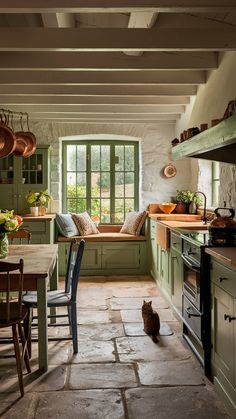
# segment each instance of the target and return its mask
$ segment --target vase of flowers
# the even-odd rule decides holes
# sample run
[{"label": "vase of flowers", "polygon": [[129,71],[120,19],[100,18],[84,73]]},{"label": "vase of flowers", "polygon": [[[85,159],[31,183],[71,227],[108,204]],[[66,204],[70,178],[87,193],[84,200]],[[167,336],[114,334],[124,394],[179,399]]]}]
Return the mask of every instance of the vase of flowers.
[{"label": "vase of flowers", "polygon": [[7,256],[8,252],[8,238],[7,234],[13,232],[17,231],[22,224],[23,222],[23,218],[18,215],[14,215],[14,210],[9,211],[8,210],[4,211],[1,211],[0,214],[0,259],[4,258]]},{"label": "vase of flowers", "polygon": [[30,191],[26,196],[26,200],[27,202],[30,206],[30,212],[32,216],[45,215],[46,211],[46,208],[51,199],[51,197],[48,192],[47,190],[43,190],[39,192],[34,192]]},{"label": "vase of flowers", "polygon": [[44,216],[46,213],[46,208],[47,208],[49,203],[51,199],[51,197],[48,192],[48,190],[43,190],[39,192],[38,200],[39,204],[39,214],[40,216]]}]

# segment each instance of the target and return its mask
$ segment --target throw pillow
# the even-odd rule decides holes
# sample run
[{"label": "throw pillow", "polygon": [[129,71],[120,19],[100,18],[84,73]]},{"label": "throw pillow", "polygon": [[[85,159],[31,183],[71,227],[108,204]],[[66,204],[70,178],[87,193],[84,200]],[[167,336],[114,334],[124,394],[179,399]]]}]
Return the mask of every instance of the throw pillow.
[{"label": "throw pillow", "polygon": [[56,214],[56,221],[60,234],[61,234],[66,237],[72,237],[80,234],[72,218],[71,214]]},{"label": "throw pillow", "polygon": [[83,212],[85,213],[76,214],[72,214],[73,221],[74,221],[79,231],[81,236],[84,236],[94,234],[98,234],[99,232],[94,223],[87,212]]},{"label": "throw pillow", "polygon": [[129,212],[126,216],[125,222],[124,223],[120,231],[122,233],[130,234],[132,235],[139,236],[140,234],[140,232],[144,222],[147,215],[147,212],[145,211],[141,212],[137,212],[133,211],[135,212]]}]

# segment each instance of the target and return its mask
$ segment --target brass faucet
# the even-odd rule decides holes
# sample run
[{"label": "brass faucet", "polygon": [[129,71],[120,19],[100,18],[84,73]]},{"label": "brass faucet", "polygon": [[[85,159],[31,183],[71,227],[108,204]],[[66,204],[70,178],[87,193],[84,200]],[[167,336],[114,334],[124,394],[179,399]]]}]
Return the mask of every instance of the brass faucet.
[{"label": "brass faucet", "polygon": [[206,197],[205,193],[204,193],[200,191],[196,191],[195,193],[194,191],[193,198],[198,194],[201,194],[203,196],[204,200],[204,208],[203,213],[202,220],[204,224],[207,224],[206,209]]}]

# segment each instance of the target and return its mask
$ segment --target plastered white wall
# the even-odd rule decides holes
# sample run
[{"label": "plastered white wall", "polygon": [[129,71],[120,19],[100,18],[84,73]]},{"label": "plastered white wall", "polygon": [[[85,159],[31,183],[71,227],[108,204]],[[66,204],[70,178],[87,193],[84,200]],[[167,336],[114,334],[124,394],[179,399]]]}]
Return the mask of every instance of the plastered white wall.
[{"label": "plastered white wall", "polygon": [[[202,123],[208,123],[208,126],[211,126],[211,120],[222,117],[229,101],[236,98],[236,52],[227,52],[219,56],[219,68],[208,73],[207,83],[199,87],[197,94],[196,99],[191,101],[187,108],[185,113],[177,124],[175,133],[177,137],[181,132],[189,127],[198,126]],[[236,207],[236,174],[235,165],[220,163],[220,184],[219,205],[222,206],[224,200],[228,206]],[[189,159],[191,162],[191,184],[194,189],[198,188],[206,193],[208,198],[208,203],[210,202],[211,190],[209,181],[210,175],[210,162],[205,160]]]},{"label": "plastered white wall", "polygon": [[61,156],[61,138],[63,137],[92,135],[95,138],[104,134],[107,138],[118,135],[127,136],[131,139],[140,141],[141,170],[140,168],[140,208],[143,209],[151,202],[158,202],[169,201],[171,197],[176,194],[176,189],[189,187],[189,176],[185,176],[190,170],[190,165],[188,160],[181,162],[176,162],[177,176],[168,179],[163,176],[162,171],[163,167],[171,161],[170,157],[171,149],[171,141],[174,137],[174,125],[150,124],[93,124],[53,123],[41,121],[35,121],[31,123],[31,129],[37,137],[38,144],[49,144],[52,146],[51,157],[51,192],[54,199],[52,211],[60,211],[61,191],[61,169],[62,165]]}]

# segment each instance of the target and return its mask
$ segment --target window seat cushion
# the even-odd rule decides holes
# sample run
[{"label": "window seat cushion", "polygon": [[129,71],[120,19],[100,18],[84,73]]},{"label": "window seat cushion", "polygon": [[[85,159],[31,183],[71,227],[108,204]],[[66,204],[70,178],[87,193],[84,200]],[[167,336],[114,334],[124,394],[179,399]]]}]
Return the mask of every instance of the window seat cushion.
[{"label": "window seat cushion", "polygon": [[78,240],[83,238],[85,241],[98,242],[112,242],[133,241],[146,241],[146,236],[142,235],[137,236],[124,233],[116,232],[103,232],[105,233],[91,234],[93,235],[79,236],[67,237],[59,235],[58,234],[57,241],[60,242],[70,242],[73,238],[78,239]]}]

